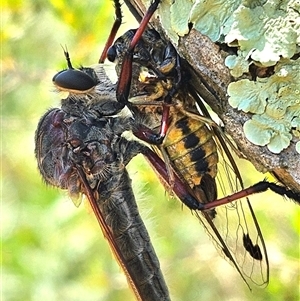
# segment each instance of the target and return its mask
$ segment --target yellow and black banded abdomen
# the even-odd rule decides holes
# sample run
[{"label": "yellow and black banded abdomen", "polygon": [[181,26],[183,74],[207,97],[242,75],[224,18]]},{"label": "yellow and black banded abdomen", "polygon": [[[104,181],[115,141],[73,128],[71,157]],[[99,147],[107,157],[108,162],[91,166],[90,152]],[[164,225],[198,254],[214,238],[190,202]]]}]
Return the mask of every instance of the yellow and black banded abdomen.
[{"label": "yellow and black banded abdomen", "polygon": [[164,141],[163,145],[168,155],[170,160],[176,169],[187,182],[191,188],[200,185],[202,179],[204,175],[209,175],[213,180],[217,174],[217,169],[218,157],[216,144],[212,137],[211,131],[207,127],[206,125],[198,120],[184,116],[171,125]]}]

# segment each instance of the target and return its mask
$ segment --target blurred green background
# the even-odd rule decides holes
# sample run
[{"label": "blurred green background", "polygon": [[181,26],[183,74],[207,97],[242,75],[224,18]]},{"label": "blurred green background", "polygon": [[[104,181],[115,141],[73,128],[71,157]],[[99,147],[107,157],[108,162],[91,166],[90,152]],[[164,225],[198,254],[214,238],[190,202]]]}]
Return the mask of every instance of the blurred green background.
[{"label": "blurred green background", "polygon": [[[128,288],[125,278],[114,260],[93,214],[87,206],[75,207],[66,193],[45,185],[40,177],[34,155],[34,133],[39,119],[49,107],[59,107],[59,95],[53,92],[52,77],[57,71],[65,67],[65,61],[60,44],[67,45],[74,66],[96,64],[114,18],[111,0],[69,1],[18,0],[1,2],[2,25],[1,29],[2,105],[1,131],[2,171],[1,185],[2,191],[1,213],[2,233],[2,300],[85,301],[103,300],[107,301],[134,300],[132,292]],[[129,167],[141,213],[145,221],[161,263],[173,300],[279,300],[299,300],[299,208],[292,203],[271,193],[267,193],[251,198],[266,241],[270,262],[270,285],[266,289],[255,288],[250,292],[237,273],[217,252],[195,217],[177,201],[168,196],[142,158],[137,157]],[[246,186],[265,177],[254,172],[248,164],[241,162]],[[125,13],[121,32],[137,25],[129,13]]]}]

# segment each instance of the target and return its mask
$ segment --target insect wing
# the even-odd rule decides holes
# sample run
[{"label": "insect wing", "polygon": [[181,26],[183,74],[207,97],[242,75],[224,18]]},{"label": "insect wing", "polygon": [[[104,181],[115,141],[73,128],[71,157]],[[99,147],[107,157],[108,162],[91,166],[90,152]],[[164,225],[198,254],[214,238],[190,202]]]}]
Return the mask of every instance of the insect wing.
[{"label": "insect wing", "polygon": [[129,272],[123,255],[119,247],[116,242],[112,232],[105,220],[105,217],[97,204],[97,201],[94,193],[91,189],[84,172],[81,167],[77,167],[78,176],[79,176],[81,180],[85,190],[85,194],[87,197],[100,226],[101,229],[104,236],[107,240],[114,255],[118,263],[122,269],[127,278],[129,284],[137,298],[139,299],[139,294],[138,289],[135,282],[132,278]]},{"label": "insect wing", "polygon": [[[216,208],[214,214],[210,214],[210,212],[195,212],[206,231],[213,241],[217,249],[237,269],[244,281],[248,284],[249,280],[258,286],[262,286],[267,284],[269,280],[269,266],[267,252],[264,240],[254,212],[248,198],[244,198]],[[228,196],[243,189],[242,179],[231,152],[226,143],[220,130],[212,127],[211,129],[214,133],[214,139],[217,145],[219,159],[218,166],[218,173],[216,178],[218,194],[218,198]],[[201,107],[202,112],[209,118],[211,117],[202,102]],[[195,99],[199,104],[200,99]]]},{"label": "insect wing", "polygon": [[243,279],[248,285],[249,279],[255,284],[261,286],[267,284],[269,279],[269,269],[267,253],[263,238],[251,206],[248,200],[244,201],[237,201],[231,204],[222,206],[216,209],[216,216],[213,218],[205,212],[196,212],[197,216],[215,245],[223,257],[229,261],[238,271]]}]

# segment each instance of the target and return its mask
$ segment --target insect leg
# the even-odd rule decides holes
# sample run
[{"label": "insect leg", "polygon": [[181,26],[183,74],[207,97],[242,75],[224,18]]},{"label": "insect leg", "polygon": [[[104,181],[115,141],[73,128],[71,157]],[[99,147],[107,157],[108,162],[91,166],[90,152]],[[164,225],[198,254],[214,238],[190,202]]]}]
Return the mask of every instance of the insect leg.
[{"label": "insect leg", "polygon": [[226,204],[239,199],[244,198],[252,194],[263,192],[269,189],[274,192],[280,195],[285,196],[291,199],[300,205],[300,193],[295,192],[285,187],[271,182],[265,181],[261,181],[249,187],[231,195],[211,202],[204,204],[204,210],[209,210],[219,206],[222,205]]},{"label": "insect leg", "polygon": [[118,83],[117,88],[116,96],[118,101],[124,104],[127,104],[130,90],[131,83],[132,67],[134,49],[139,40],[146,28],[148,23],[159,4],[161,0],[155,0],[150,6],[143,18],[138,29],[137,30],[132,40],[128,49],[125,54]]},{"label": "insect leg", "polygon": [[[181,201],[192,210],[198,210],[202,211],[210,210],[219,206],[228,204],[229,203],[248,196],[252,194],[263,192],[269,189],[276,193],[289,198],[293,200],[300,205],[300,194],[292,191],[283,186],[278,185],[274,183],[266,181],[262,181],[257,183],[250,187],[242,190],[229,196],[207,203],[200,203],[193,195],[192,191],[181,180],[175,172],[174,175],[174,185],[172,185],[172,189]],[[148,148],[142,150],[143,154],[153,167],[156,172],[158,173],[159,177],[163,179],[166,184],[169,185],[169,174],[165,164],[161,158],[155,153]]]},{"label": "insect leg", "polygon": [[107,55],[107,52],[109,48],[112,44],[114,40],[120,26],[121,26],[122,20],[122,16],[121,5],[119,1],[118,0],[114,0],[115,12],[115,17],[116,17],[109,36],[100,58],[98,62],[101,64],[102,62],[103,64],[105,60]]},{"label": "insect leg", "polygon": [[162,142],[165,136],[168,129],[169,112],[170,107],[166,105],[163,102],[162,107],[163,107],[162,112],[160,131],[158,134],[155,132],[150,128],[145,125],[141,124],[133,128],[133,134],[140,139],[150,144],[154,145],[158,145],[162,144]]},{"label": "insect leg", "polygon": [[[204,210],[204,205],[197,200],[192,194],[192,192],[189,187],[185,185],[175,172],[174,175],[174,184],[172,189],[179,199],[188,207],[193,210]],[[146,146],[142,151],[142,153],[153,167],[155,171],[158,175],[163,180],[165,184],[169,186],[170,177],[166,165],[162,159],[155,153]]]}]

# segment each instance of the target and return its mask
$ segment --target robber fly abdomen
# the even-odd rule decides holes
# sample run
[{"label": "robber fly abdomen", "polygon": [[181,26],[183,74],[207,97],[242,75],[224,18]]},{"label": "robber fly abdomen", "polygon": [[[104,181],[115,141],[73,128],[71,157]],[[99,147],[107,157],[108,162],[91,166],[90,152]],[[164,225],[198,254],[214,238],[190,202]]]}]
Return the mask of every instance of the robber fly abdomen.
[{"label": "robber fly abdomen", "polygon": [[[92,93],[87,97],[70,94],[66,99],[62,100],[62,108],[49,110],[41,119],[36,132],[36,156],[41,174],[47,183],[63,189],[67,189],[74,203],[78,206],[81,201],[81,196],[86,195],[93,209],[104,234],[118,262],[123,269],[132,288],[138,300],[148,301],[159,300],[170,300],[167,287],[161,272],[158,259],[153,248],[147,231],[138,211],[129,176],[126,170],[126,165],[137,154],[144,151],[146,147],[135,141],[129,141],[121,136],[124,131],[130,130],[132,121],[130,117],[117,116],[113,117],[106,115],[115,115],[120,110],[116,101],[107,96],[108,89],[103,88],[103,95]],[[110,89],[115,92],[113,84]],[[99,74],[99,80],[104,77]]]},{"label": "robber fly abdomen", "polygon": [[[115,243],[119,248],[122,259],[122,264],[124,264],[130,275],[141,299],[146,301],[161,300],[169,300],[168,291],[159,267],[159,262],[151,243],[150,238],[138,211],[131,185],[131,181],[124,167],[118,166],[112,166],[113,170],[120,169],[116,171],[108,178],[99,184],[97,190],[97,202],[98,206],[106,220],[107,225],[110,229]],[[129,149],[126,147],[127,156]]]}]

